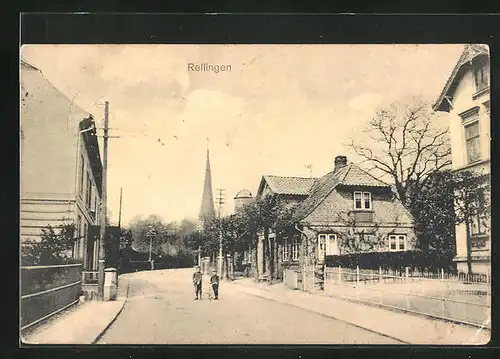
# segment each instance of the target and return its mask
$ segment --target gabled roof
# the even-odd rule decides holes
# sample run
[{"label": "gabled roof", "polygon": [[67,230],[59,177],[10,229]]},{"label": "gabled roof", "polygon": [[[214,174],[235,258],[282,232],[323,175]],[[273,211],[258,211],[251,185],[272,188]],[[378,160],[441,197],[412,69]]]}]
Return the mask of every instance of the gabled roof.
[{"label": "gabled roof", "polygon": [[462,70],[466,64],[471,62],[475,58],[481,55],[489,55],[489,51],[488,47],[481,45],[471,44],[465,45],[465,47],[445,85],[441,93],[432,108],[436,111],[446,111],[449,107],[449,103],[444,99],[447,97],[453,97],[450,95],[455,89],[457,84],[459,79],[460,79]]},{"label": "gabled roof", "polygon": [[293,177],[284,177],[280,176],[264,175],[261,180],[259,187],[258,194],[261,194],[265,183],[267,183],[273,193],[278,194],[285,195],[289,195],[306,196],[310,194],[310,191],[315,181],[315,178]]},{"label": "gabled roof", "polygon": [[298,220],[303,219],[309,215],[338,185],[351,186],[360,186],[386,188],[390,188],[391,186],[377,179],[357,166],[351,163],[343,167],[336,171],[331,172],[322,177],[317,179],[312,189],[310,194],[297,208],[294,217]]}]

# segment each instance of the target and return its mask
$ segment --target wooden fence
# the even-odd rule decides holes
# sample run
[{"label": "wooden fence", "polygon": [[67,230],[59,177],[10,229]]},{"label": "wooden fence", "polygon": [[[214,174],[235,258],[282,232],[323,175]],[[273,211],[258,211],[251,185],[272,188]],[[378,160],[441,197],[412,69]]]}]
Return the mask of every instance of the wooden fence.
[{"label": "wooden fence", "polygon": [[82,263],[78,264],[61,265],[45,266],[27,266],[21,267],[20,278],[21,304],[20,302],[20,325],[22,331],[29,328],[42,321],[45,320],[71,306],[78,303],[82,288]]}]

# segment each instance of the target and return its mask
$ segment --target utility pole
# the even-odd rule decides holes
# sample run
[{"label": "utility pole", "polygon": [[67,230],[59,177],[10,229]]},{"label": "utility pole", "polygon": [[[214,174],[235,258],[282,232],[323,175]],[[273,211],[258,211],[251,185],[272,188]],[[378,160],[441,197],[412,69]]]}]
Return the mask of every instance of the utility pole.
[{"label": "utility pole", "polygon": [[224,203],[224,198],[225,192],[224,194],[225,189],[217,189],[218,192],[217,197],[218,207],[219,229],[219,249],[218,258],[219,256],[218,265],[218,274],[220,278],[222,278],[223,260],[222,255],[223,257],[222,250],[222,236],[221,215],[221,208]]},{"label": "utility pole", "polygon": [[118,227],[121,228],[121,221],[122,205],[122,186],[120,189],[120,199],[119,212]]},{"label": "utility pole", "polygon": [[109,109],[109,104],[107,100],[105,103],[104,116],[103,141],[103,157],[102,180],[101,208],[100,217],[100,239],[99,243],[98,278],[98,297],[101,301],[104,300],[105,260],[105,242],[107,223],[107,166],[108,144],[108,131]]}]

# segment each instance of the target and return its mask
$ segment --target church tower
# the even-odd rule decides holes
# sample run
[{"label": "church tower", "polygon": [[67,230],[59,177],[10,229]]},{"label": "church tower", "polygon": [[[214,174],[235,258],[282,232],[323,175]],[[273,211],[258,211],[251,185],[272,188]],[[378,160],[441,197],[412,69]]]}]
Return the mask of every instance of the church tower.
[{"label": "church tower", "polygon": [[215,217],[215,212],[213,196],[212,187],[211,171],[210,162],[209,149],[207,144],[207,154],[205,175],[201,206],[199,214],[199,224],[200,228],[203,228],[205,224],[216,218]]}]

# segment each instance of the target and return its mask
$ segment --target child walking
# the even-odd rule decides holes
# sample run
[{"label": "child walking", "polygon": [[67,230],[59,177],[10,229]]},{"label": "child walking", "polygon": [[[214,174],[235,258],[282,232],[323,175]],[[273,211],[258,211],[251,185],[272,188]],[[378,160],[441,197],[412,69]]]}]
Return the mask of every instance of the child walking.
[{"label": "child walking", "polygon": [[216,300],[218,299],[219,281],[219,277],[214,269],[213,271],[212,269],[212,275],[210,278],[210,284],[211,284],[214,296],[215,301]]},{"label": "child walking", "polygon": [[194,300],[202,299],[202,275],[200,267],[199,266],[195,268],[197,269],[193,275],[193,283],[195,291],[195,296]]}]

